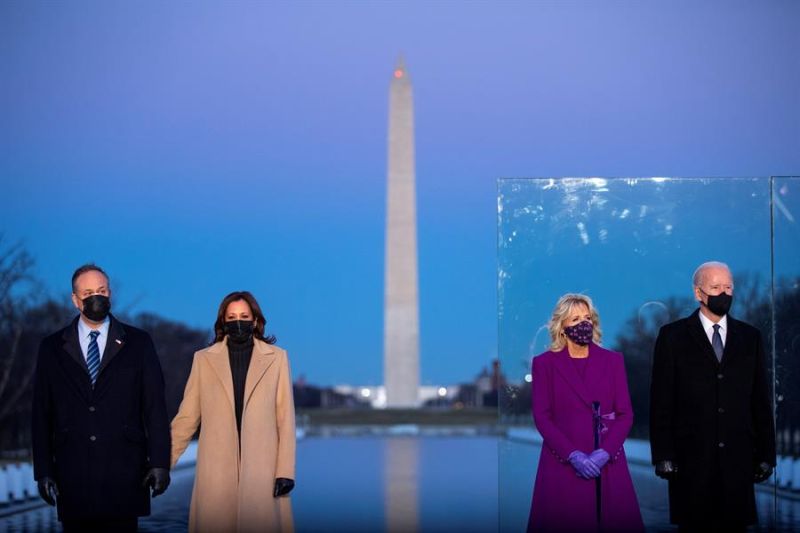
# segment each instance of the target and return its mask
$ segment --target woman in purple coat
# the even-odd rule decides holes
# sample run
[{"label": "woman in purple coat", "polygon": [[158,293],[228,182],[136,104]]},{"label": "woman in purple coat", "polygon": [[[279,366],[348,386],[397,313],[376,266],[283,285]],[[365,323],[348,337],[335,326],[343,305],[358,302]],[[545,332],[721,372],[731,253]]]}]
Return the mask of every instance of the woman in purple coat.
[{"label": "woman in purple coat", "polygon": [[552,341],[550,350],[534,357],[532,365],[532,408],[534,421],[544,440],[535,482],[528,531],[544,532],[553,531],[575,532],[606,531],[622,532],[643,531],[643,524],[622,445],[632,425],[633,415],[622,354],[599,347],[601,336],[598,314],[587,295],[566,294],[558,302],[548,325]]}]

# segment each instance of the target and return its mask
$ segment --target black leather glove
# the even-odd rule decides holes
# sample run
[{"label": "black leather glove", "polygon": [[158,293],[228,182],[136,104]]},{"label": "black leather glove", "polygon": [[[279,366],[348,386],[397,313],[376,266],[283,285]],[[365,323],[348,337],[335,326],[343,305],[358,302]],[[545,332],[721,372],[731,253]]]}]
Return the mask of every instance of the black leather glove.
[{"label": "black leather glove", "polygon": [[677,464],[676,464],[669,460],[664,460],[658,462],[655,466],[655,474],[660,478],[668,480],[672,480],[676,479],[678,470]]},{"label": "black leather glove", "polygon": [[49,477],[44,477],[37,481],[37,485],[39,494],[44,501],[51,506],[55,506],[59,493],[55,481]]},{"label": "black leather glove", "polygon": [[294,488],[295,484],[294,480],[286,478],[276,478],[274,488],[273,496],[277,498],[278,497],[283,496],[287,494]]},{"label": "black leather glove", "polygon": [[772,466],[765,462],[762,462],[756,466],[754,476],[754,483],[760,483],[768,479],[772,474],[773,470]]},{"label": "black leather glove", "polygon": [[149,470],[143,480],[142,485],[146,487],[148,486],[152,488],[152,497],[155,497],[165,492],[170,483],[170,478],[169,469],[165,468],[154,467]]}]

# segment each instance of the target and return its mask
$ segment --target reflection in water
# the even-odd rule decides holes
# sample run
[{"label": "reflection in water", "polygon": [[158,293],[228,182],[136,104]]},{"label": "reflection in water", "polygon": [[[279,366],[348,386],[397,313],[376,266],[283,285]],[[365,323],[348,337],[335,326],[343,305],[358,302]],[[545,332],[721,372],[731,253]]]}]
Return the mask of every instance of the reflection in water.
[{"label": "reflection in water", "polygon": [[0,530],[10,533],[45,532],[57,532],[62,530],[56,518],[56,512],[54,508],[49,506],[44,506],[27,512],[15,514],[6,518],[0,519]]},{"label": "reflection in water", "polygon": [[419,462],[419,439],[413,438],[391,438],[386,441],[384,447],[384,470],[386,521],[386,531],[402,533],[419,530],[418,492],[419,482],[418,468]]},{"label": "reflection in water", "polygon": [[658,331],[664,325],[670,321],[670,315],[668,307],[663,303],[659,301],[648,301],[640,306],[638,312],[639,326],[645,329],[653,331]]},{"label": "reflection in water", "polygon": [[[298,441],[297,485],[291,496],[297,533],[339,532],[358,533],[379,533],[383,531],[486,533],[497,531],[497,436],[404,436],[366,435],[353,436],[309,437]],[[172,482],[166,493],[152,500],[152,516],[141,519],[139,531],[146,533],[186,533],[194,476],[194,468],[184,468],[172,472]],[[41,507],[0,519],[0,532],[61,531],[52,507]]]}]

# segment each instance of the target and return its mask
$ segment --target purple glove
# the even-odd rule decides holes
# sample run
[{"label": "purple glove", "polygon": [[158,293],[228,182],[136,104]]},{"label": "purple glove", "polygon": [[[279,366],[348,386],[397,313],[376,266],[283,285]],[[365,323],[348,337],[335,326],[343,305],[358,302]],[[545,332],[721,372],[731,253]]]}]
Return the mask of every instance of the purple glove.
[{"label": "purple glove", "polygon": [[602,448],[598,448],[589,455],[589,459],[600,469],[602,469],[610,459],[610,455]]},{"label": "purple glove", "polygon": [[600,468],[583,452],[576,450],[569,455],[569,460],[571,464],[576,471],[578,476],[587,479],[591,479],[600,475]]}]

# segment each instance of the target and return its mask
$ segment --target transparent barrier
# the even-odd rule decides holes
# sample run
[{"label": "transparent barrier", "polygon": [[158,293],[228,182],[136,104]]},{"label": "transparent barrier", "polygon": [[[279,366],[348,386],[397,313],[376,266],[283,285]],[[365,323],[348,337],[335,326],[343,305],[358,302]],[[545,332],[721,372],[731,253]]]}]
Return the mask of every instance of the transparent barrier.
[{"label": "transparent barrier", "polygon": [[509,438],[501,441],[499,452],[500,531],[522,531],[526,526],[541,444],[531,420],[531,358],[549,348],[548,321],[558,297],[571,291],[590,295],[600,313],[604,347],[623,352],[634,411],[634,425],[626,444],[629,466],[647,529],[669,527],[667,484],[653,475],[648,444],[649,389],[653,346],[660,326],[690,314],[697,308],[692,291],[692,275],[696,267],[709,259],[729,263],[735,279],[734,304],[729,314],[761,329],[768,354],[768,370],[775,389],[779,454],[782,460],[775,479],[758,486],[757,499],[761,528],[796,523],[796,494],[800,494],[800,369],[797,362],[800,345],[800,276],[800,181],[796,178],[635,178],[629,179],[565,178],[557,179],[506,179],[498,181],[498,351],[507,384],[500,397],[500,417],[509,427]]},{"label": "transparent barrier", "polygon": [[776,476],[774,515],[776,523],[800,529],[800,434],[800,226],[800,178],[776,178],[772,180],[773,253],[774,269],[774,305],[771,310],[774,322],[774,343],[770,348],[774,355],[776,421],[778,461]]}]

